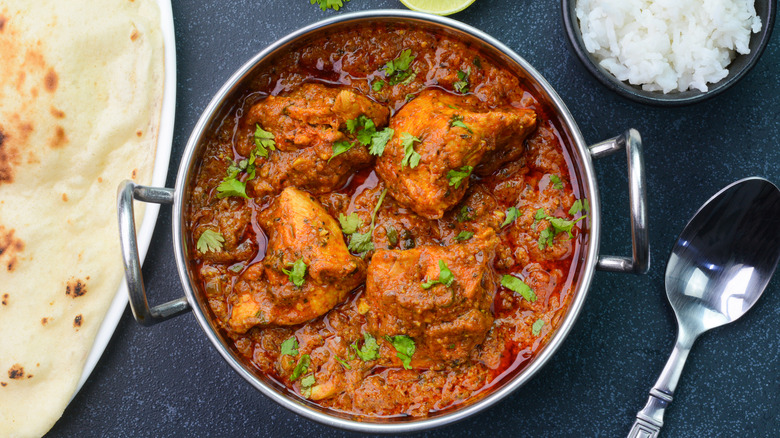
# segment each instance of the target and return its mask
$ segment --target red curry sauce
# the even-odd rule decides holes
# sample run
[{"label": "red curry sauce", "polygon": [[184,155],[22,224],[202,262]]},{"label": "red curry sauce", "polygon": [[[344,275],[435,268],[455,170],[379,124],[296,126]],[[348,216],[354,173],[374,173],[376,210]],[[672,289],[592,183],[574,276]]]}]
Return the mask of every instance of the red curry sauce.
[{"label": "red curry sauce", "polygon": [[[447,36],[396,26],[358,29],[315,40],[295,52],[284,55],[259,74],[209,136],[187,208],[187,233],[194,260],[190,263],[209,302],[215,323],[252,366],[298,395],[335,411],[366,417],[422,416],[478,400],[503,379],[524,367],[556,330],[570,303],[576,279],[577,260],[581,259],[583,220],[572,227],[572,238],[565,232],[554,233],[553,239],[541,244],[552,217],[573,221],[587,212],[571,213],[577,187],[553,120],[554,113],[512,74],[476,49]],[[495,233],[497,244],[491,248],[489,269],[492,323],[480,343],[457,359],[441,361],[412,356],[411,369],[405,369],[392,342],[377,334],[378,359],[363,361],[354,351],[365,345],[368,328],[364,283],[347,294],[343,301],[324,314],[295,325],[268,324],[265,313],[240,329],[229,321],[237,306],[236,289],[244,275],[269,257],[267,227],[289,219],[269,214],[280,192],[244,177],[248,196],[219,197],[218,188],[233,164],[248,158],[246,142],[254,128],[246,123],[256,105],[271,97],[292,95],[304,84],[319,84],[326,91],[347,89],[390,109],[390,121],[403,106],[426,90],[437,89],[485,112],[501,108],[532,109],[536,115],[536,128],[526,139],[511,145],[520,155],[486,175],[471,174],[463,199],[437,219],[425,219],[387,194],[377,211],[372,237],[374,250],[352,254],[370,267],[375,252],[386,249],[397,252],[466,244],[458,235]],[[312,175],[297,179],[332,218],[355,213],[361,220],[361,231],[368,231],[371,215],[387,185],[374,171],[373,157],[350,152],[344,166],[360,163],[337,188],[325,189],[317,185],[338,182],[311,163]],[[290,168],[286,159],[273,156],[285,147],[282,133],[274,132],[278,150],[261,159],[275,162],[257,170],[256,180],[271,179]],[[391,86],[385,66],[408,48],[414,56],[406,79]],[[527,283],[536,298],[532,301],[500,285],[501,276],[510,274]],[[218,232],[224,238],[220,250],[193,250],[206,229]],[[294,336],[297,346],[295,354],[281,354],[282,343]],[[455,86],[460,73],[467,72],[467,90]],[[517,219],[503,225],[511,207],[517,208]],[[310,362],[302,374],[295,376],[305,354]],[[388,288],[404,286],[401,278],[394,284],[386,283]],[[469,274],[462,270],[454,272],[456,280]],[[271,275],[266,281],[273,283],[279,279]],[[444,348],[460,349],[455,343]],[[536,217],[540,208],[546,217]]]}]

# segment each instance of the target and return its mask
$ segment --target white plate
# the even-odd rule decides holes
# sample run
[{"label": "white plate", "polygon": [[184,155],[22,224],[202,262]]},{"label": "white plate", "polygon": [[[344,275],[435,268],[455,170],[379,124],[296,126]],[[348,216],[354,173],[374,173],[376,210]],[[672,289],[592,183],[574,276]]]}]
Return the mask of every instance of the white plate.
[{"label": "white plate", "polygon": [[[161,187],[165,186],[170,160],[174,124],[176,91],[176,57],[174,27],[171,5],[169,0],[157,0],[160,11],[160,22],[164,46],[164,88],[152,182],[152,186]],[[123,314],[128,302],[128,296],[126,283],[124,278],[110,306],[98,331],[92,347],[89,353],[79,382],[76,389],[71,398],[75,397],[95,367],[112,336]],[[137,237],[140,260],[143,264],[152,237],[159,210],[159,204],[147,203],[145,209],[145,215]]]}]

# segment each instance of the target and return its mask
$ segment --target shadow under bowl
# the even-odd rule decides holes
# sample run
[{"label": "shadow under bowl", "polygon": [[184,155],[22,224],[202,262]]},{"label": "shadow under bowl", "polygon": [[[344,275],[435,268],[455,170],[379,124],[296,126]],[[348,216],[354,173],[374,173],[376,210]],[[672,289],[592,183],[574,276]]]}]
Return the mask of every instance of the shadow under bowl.
[{"label": "shadow under bowl", "polygon": [[698,90],[674,91],[665,94],[660,91],[646,91],[639,86],[618,80],[615,76],[599,65],[593,54],[589,53],[585,47],[582,37],[578,19],[575,10],[577,0],[561,0],[563,23],[571,46],[579,59],[587,70],[600,82],[609,89],[630,100],[641,103],[667,107],[688,105],[708,99],[721,93],[736,83],[754,67],[769,42],[774,25],[776,10],[776,0],[755,0],[756,13],[761,19],[762,29],[757,33],[752,34],[749,45],[750,53],[746,54],[738,54],[728,67],[729,72],[727,76],[715,84],[708,84],[708,91],[704,92]]}]

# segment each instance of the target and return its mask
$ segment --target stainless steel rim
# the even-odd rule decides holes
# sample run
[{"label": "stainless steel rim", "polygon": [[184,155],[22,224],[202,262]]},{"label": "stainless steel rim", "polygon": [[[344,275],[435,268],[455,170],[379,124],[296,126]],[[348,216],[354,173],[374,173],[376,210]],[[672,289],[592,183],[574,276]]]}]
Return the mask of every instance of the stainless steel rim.
[{"label": "stainless steel rim", "polygon": [[[525,383],[539,371],[559,348],[572,328],[581,310],[596,267],[600,236],[600,200],[591,155],[573,118],[564,103],[545,79],[526,61],[502,43],[481,31],[453,19],[405,10],[376,10],[345,14],[318,22],[301,29],[283,38],[261,51],[232,75],[211,101],[199,119],[189,139],[182,157],[176,180],[172,222],[174,250],[178,271],[188,301],[199,324],[217,350],[234,370],[261,392],[284,407],[315,421],[334,427],[367,433],[395,433],[422,430],[439,427],[464,419],[494,404]],[[528,73],[548,95],[549,99],[567,126],[574,142],[571,146],[577,154],[584,174],[579,176],[585,181],[587,191],[584,195],[591,201],[590,239],[580,275],[579,284],[567,315],[550,341],[529,365],[510,382],[478,402],[448,414],[400,423],[375,423],[351,420],[326,414],[313,408],[298,400],[281,394],[258,379],[247,370],[242,365],[222,343],[196,299],[187,267],[184,251],[183,219],[184,197],[192,168],[192,161],[204,130],[220,104],[257,63],[280,48],[309,33],[349,21],[372,20],[377,19],[401,19],[405,21],[430,23],[478,38],[516,63]]]}]

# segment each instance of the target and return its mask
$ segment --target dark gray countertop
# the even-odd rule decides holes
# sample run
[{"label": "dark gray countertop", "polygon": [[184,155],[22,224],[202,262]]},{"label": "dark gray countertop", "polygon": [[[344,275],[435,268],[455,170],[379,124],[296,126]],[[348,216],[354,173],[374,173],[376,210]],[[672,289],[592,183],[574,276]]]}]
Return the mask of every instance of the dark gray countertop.
[{"label": "dark gray countertop", "polygon": [[[780,33],[776,28],[771,43],[753,71],[729,91],[709,101],[676,110],[637,105],[607,91],[587,73],[569,49],[562,25],[560,6],[557,1],[507,0],[478,0],[469,9],[452,17],[496,37],[533,64],[566,101],[587,141],[598,142],[633,126],[642,133],[645,149],[653,266],[647,276],[597,272],[581,315],[567,340],[548,364],[530,382],[493,407],[458,424],[421,434],[430,437],[458,436],[615,437],[626,434],[673,346],[676,326],[664,294],[663,276],[667,255],[676,236],[696,209],[720,188],[740,178],[759,175],[780,184]],[[48,436],[54,437],[91,436],[119,437],[198,436],[356,436],[313,423],[282,408],[248,385],[223,361],[190,314],[147,329],[137,325],[127,310],[95,371]],[[772,437],[780,435],[780,275],[774,279],[758,305],[737,322],[704,335],[694,347],[672,404],[666,413],[663,437]],[[271,1],[174,0],[173,4],[176,32],[178,76],[176,125],[168,186],[173,187],[178,163],[190,132],[212,95],[239,66],[268,44],[305,25],[333,15],[303,0]],[[596,162],[603,205],[602,254],[630,254],[625,159],[622,154]],[[154,302],[182,296],[172,250],[170,209],[163,206],[143,272]],[[352,0],[339,13],[381,8],[402,8],[400,2],[389,0]]]}]

